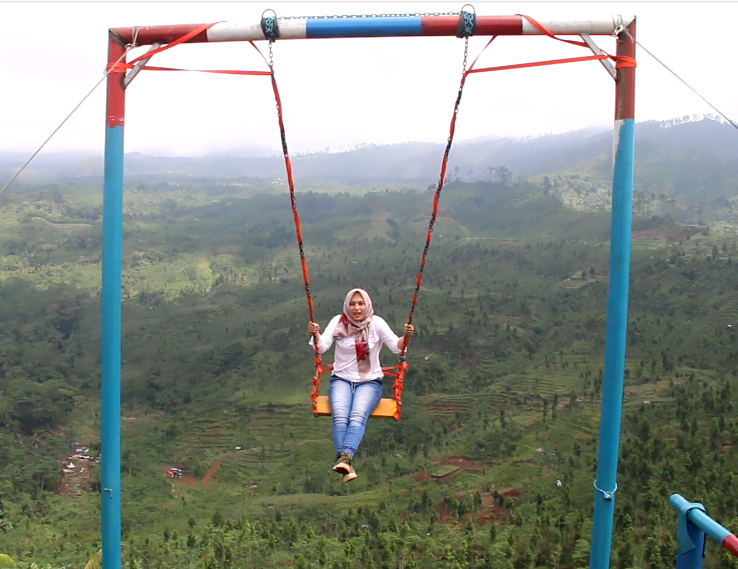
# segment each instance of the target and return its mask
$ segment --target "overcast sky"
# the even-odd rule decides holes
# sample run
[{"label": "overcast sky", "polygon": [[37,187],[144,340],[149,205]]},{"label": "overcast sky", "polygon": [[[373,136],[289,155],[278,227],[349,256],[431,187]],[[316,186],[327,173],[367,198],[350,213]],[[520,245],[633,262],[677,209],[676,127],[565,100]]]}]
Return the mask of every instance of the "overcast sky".
[{"label": "overcast sky", "polygon": [[[347,149],[358,143],[445,142],[461,71],[464,41],[459,38],[404,38],[318,39],[277,41],[274,47],[275,68],[283,102],[289,147],[293,152]],[[420,12],[459,12],[464,2],[359,3],[355,2],[271,2],[10,2],[0,3],[0,80],[2,84],[0,112],[0,151],[33,152],[102,76],[106,62],[107,28],[192,23],[258,21],[265,9],[274,9],[279,17]],[[197,155],[249,145],[280,147],[275,106],[268,77],[143,71],[127,90],[125,150],[160,155]],[[738,4],[701,2],[474,2],[477,15],[526,14],[540,20],[597,19],[614,14],[638,17],[637,39],[732,120],[738,120],[738,78],[731,67],[736,55],[735,23],[738,19]],[[614,82],[597,61],[472,75],[467,81],[457,126],[457,140],[497,136],[535,136],[593,126],[612,127],[614,100]],[[692,114],[713,113],[712,109],[642,50],[637,53],[636,120],[665,119]],[[204,69],[266,69],[265,64],[246,42],[182,45],[152,58],[151,65]],[[48,145],[44,152],[83,150],[102,156],[104,140],[104,82]],[[543,37],[501,37],[489,47],[476,67],[585,55],[591,52]],[[481,50],[488,38],[476,37],[470,40],[470,61]],[[615,38],[596,37],[601,48],[615,54]],[[266,42],[256,43],[265,52]]]}]

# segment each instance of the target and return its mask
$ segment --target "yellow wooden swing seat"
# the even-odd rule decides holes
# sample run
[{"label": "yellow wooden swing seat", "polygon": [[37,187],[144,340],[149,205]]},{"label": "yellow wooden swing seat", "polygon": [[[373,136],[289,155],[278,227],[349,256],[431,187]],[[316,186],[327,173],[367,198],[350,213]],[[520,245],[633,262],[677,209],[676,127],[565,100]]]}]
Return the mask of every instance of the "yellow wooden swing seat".
[{"label": "yellow wooden swing seat", "polygon": [[[370,417],[377,418],[394,418],[397,410],[397,403],[394,399],[388,398],[381,398],[377,407],[371,415]],[[328,396],[318,396],[316,402],[313,413],[318,416],[330,416],[331,412],[329,400]]]},{"label": "yellow wooden swing seat", "polygon": [[[382,398],[376,408],[370,416],[372,418],[391,418],[399,421],[402,404],[401,398],[404,385],[404,374],[408,367],[403,355],[396,366],[381,368],[385,376],[393,377],[395,380],[393,384],[393,398]],[[326,365],[321,362],[320,354],[316,353],[315,357],[316,363],[316,373],[312,380],[313,388],[310,397],[312,404],[312,411],[315,416],[332,416],[329,397],[324,395],[319,395],[320,379],[322,373],[332,370],[332,365]]]}]

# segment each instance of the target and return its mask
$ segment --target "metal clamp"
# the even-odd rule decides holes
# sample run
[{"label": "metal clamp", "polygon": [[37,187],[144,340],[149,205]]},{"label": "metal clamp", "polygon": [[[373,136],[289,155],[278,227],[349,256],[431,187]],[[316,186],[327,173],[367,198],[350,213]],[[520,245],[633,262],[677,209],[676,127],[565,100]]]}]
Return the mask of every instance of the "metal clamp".
[{"label": "metal clamp", "polygon": [[[476,14],[474,8],[470,3],[463,6],[459,15],[460,17],[457,27],[456,36],[460,38],[467,38],[473,35],[476,23]],[[467,12],[464,8],[470,7],[473,11]]]},{"label": "metal clamp", "polygon": [[615,487],[612,491],[607,491],[603,490],[597,486],[597,484],[596,479],[593,483],[595,489],[603,495],[603,499],[607,501],[609,501],[613,500],[615,492],[616,492],[618,488],[616,482]]},{"label": "metal clamp", "polygon": [[[695,544],[689,531],[689,516],[691,511],[695,510],[700,511],[706,514],[706,509],[702,503],[691,503],[676,494],[670,497],[669,502],[672,507],[677,510],[678,519],[677,520],[677,545],[679,554],[685,554],[695,549],[699,544]],[[704,549],[704,543],[702,545]]]},{"label": "metal clamp", "polygon": [[[261,27],[265,37],[270,43],[276,41],[280,34],[275,11],[270,9],[268,9],[262,14]],[[270,16],[264,16],[267,12],[271,12],[274,14]]]}]

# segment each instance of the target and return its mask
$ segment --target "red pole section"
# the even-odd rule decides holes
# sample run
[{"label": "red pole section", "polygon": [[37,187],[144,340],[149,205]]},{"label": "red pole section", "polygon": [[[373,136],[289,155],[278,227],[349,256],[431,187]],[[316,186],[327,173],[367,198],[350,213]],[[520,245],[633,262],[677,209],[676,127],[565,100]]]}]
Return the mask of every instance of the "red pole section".
[{"label": "red pole section", "polygon": [[723,548],[730,552],[733,556],[738,557],[738,537],[732,534],[726,536],[722,543]]},{"label": "red pole section", "polygon": [[[125,95],[123,83],[125,73],[110,73],[107,78],[106,126],[110,128],[118,126],[123,126],[124,122]],[[124,45],[118,42],[114,32],[111,29],[110,34],[108,54],[108,68],[119,62],[125,63],[124,55],[125,51]]]},{"label": "red pole section", "polygon": [[[478,16],[475,23],[474,35],[490,36],[491,35],[523,35],[523,21],[522,16]],[[459,20],[459,16],[430,16],[421,18],[423,36],[455,36],[457,32],[457,28]]]},{"label": "red pole section", "polygon": [[[618,69],[618,78],[616,86],[616,99],[615,120],[634,119],[635,87],[635,66],[623,67]],[[629,58],[635,61],[635,53],[636,23],[635,19],[618,35],[617,48],[617,56]]]},{"label": "red pole section", "polygon": [[[111,29],[111,33],[115,35],[121,43],[125,45],[134,43],[139,46],[150,45],[154,43],[164,44],[168,44],[184,36],[202,26],[204,24],[186,24],[184,25],[149,26]],[[208,42],[207,31],[205,30],[185,42],[186,43],[199,43]]]}]

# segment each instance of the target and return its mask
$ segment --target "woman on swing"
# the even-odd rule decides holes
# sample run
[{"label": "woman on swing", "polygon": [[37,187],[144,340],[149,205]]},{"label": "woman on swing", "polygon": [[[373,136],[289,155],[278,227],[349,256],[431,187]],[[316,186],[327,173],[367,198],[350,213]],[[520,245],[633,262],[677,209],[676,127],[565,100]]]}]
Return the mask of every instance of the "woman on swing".
[{"label": "woman on swing", "polygon": [[414,326],[408,323],[404,327],[404,337],[400,338],[391,329],[384,319],[374,314],[371,299],[365,290],[356,288],[349,291],[343,303],[343,313],[332,318],[321,336],[319,323],[309,321],[308,332],[313,336],[309,344],[314,347],[314,337],[318,339],[318,350],[321,354],[328,350],[335,340],[334,365],[328,393],[333,423],[332,432],[336,453],[336,462],[332,469],[343,476],[342,482],[349,482],[357,477],[352,461],[366,428],[366,421],[377,406],[381,398],[383,373],[379,359],[379,354],[383,343],[394,353],[400,353],[406,346],[405,337],[410,338],[414,333]]}]

